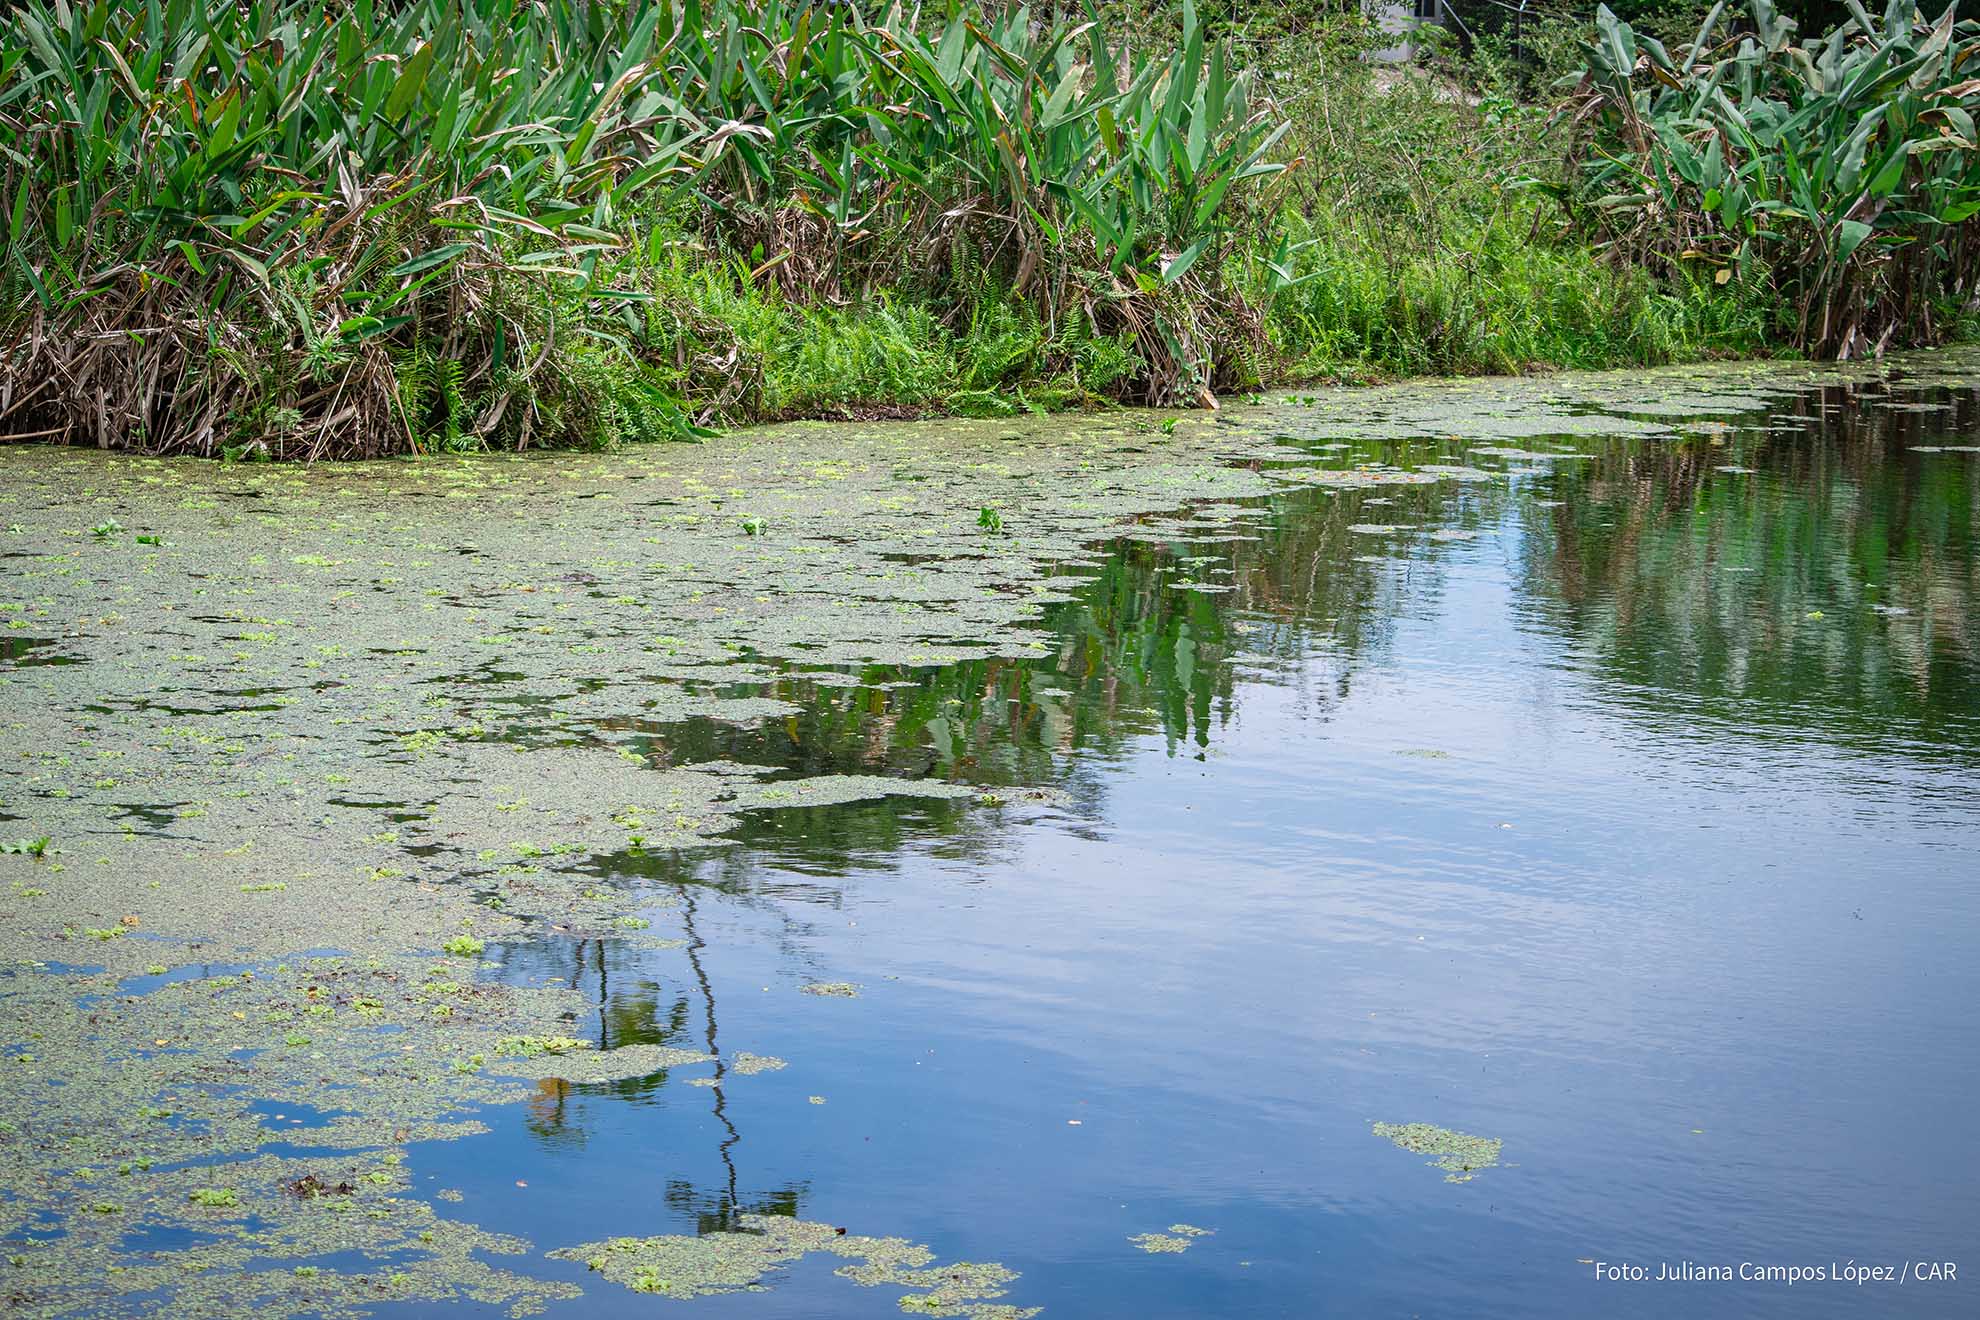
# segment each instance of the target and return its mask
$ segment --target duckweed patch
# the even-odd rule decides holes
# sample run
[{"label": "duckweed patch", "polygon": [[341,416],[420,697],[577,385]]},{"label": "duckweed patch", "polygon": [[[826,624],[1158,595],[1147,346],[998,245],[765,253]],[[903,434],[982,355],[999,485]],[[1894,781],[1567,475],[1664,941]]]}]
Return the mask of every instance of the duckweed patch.
[{"label": "duckweed patch", "polygon": [[765,1072],[781,1070],[787,1066],[786,1061],[778,1057],[758,1055],[747,1051],[741,1051],[730,1057],[728,1066],[730,1071],[739,1075],[747,1076]]},{"label": "duckweed patch", "polygon": [[1178,1254],[1187,1250],[1197,1238],[1212,1235],[1215,1231],[1184,1223],[1177,1223],[1169,1226],[1165,1232],[1148,1232],[1131,1236],[1128,1240],[1140,1250],[1153,1254]]},{"label": "duckweed patch", "polygon": [[701,1235],[611,1239],[552,1251],[550,1257],[582,1262],[605,1279],[634,1291],[679,1299],[768,1290],[767,1277],[814,1253],[847,1260],[834,1273],[863,1287],[896,1287],[906,1290],[897,1303],[907,1313],[978,1320],[1027,1320],[1040,1310],[999,1302],[1019,1276],[1001,1265],[965,1262],[937,1266],[933,1252],[904,1238],[855,1236],[833,1225],[780,1217],[743,1215],[736,1230]]},{"label": "duckweed patch", "polygon": [[[407,1278],[393,1295],[434,1300],[478,1298],[526,1315],[572,1288],[524,1278],[480,1258],[523,1251],[520,1241],[435,1219],[426,1204],[408,1197],[400,1151],[413,1142],[471,1136],[487,1130],[468,1109],[528,1098],[524,1083],[455,1070],[462,1057],[496,1058],[503,1041],[557,1039],[549,1028],[576,1002],[572,991],[463,983],[434,975],[431,960],[402,955],[361,959],[300,958],[216,978],[169,980],[142,994],[122,993],[113,975],[12,975],[6,986],[10,1011],[68,1026],[46,1033],[32,1059],[0,1070],[0,1111],[10,1115],[0,1224],[15,1232],[48,1214],[62,1216],[63,1232],[30,1250],[33,1288],[8,1314],[48,1318],[163,1289],[176,1316],[221,1320],[248,1305],[269,1315],[360,1315],[374,1295],[360,1274],[318,1263],[342,1250],[394,1258]],[[309,1130],[309,1158],[274,1157],[260,1148],[287,1135],[270,1129],[255,1108],[264,1095],[328,1116]],[[271,1265],[318,1267],[307,1295],[277,1290],[260,1271],[248,1282],[230,1275]],[[126,1245],[134,1226],[190,1231],[201,1245],[160,1253]],[[456,1010],[443,1024],[427,1012],[436,994]],[[59,1107],[44,1103],[53,1082],[65,1082]],[[86,1017],[70,1008],[78,992],[92,996]],[[76,1216],[76,1205],[114,1205],[117,1210]]]},{"label": "duckweed patch", "polygon": [[1423,1123],[1395,1124],[1375,1122],[1371,1129],[1375,1135],[1411,1152],[1436,1156],[1428,1164],[1446,1171],[1445,1181],[1456,1183],[1469,1181],[1479,1172],[1498,1165],[1503,1143],[1497,1139],[1479,1137]]},{"label": "duckweed patch", "polygon": [[1128,1240],[1142,1251],[1156,1254],[1185,1252],[1191,1244],[1190,1239],[1181,1236],[1150,1232],[1132,1236]]},{"label": "duckweed patch", "polygon": [[655,1075],[671,1068],[714,1061],[712,1055],[696,1051],[651,1044],[633,1044],[609,1050],[560,1051],[521,1058],[504,1058],[489,1063],[489,1070],[499,1075],[540,1080],[553,1078],[573,1083],[594,1084]]}]

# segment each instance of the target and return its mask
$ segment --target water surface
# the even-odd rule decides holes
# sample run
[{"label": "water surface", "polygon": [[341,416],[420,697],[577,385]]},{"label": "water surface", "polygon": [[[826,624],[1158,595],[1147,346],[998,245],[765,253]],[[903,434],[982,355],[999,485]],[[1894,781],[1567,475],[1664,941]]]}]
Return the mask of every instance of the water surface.
[{"label": "water surface", "polygon": [[[1296,401],[1272,416],[1294,443],[1248,468],[1400,475],[1438,465],[1476,470],[1465,481],[1306,482],[1224,498],[1215,516],[1162,516],[1041,565],[1043,606],[1026,649],[940,663],[743,660],[685,689],[729,715],[582,708],[494,661],[476,676],[476,736],[492,746],[637,748],[650,767],[768,766],[767,787],[858,774],[969,786],[971,794],[738,808],[722,847],[588,846],[557,865],[651,924],[632,937],[565,929],[551,916],[488,939],[479,978],[576,990],[566,1030],[597,1050],[663,1044],[720,1061],[590,1085],[540,1079],[524,1103],[478,1106],[483,1134],[404,1143],[405,1195],[533,1246],[503,1267],[585,1290],[550,1314],[865,1317],[899,1314],[899,1288],[860,1288],[816,1257],[764,1277],[765,1289],[679,1301],[629,1292],[544,1251],[616,1237],[719,1232],[768,1214],[913,1239],[943,1261],[995,1261],[1018,1274],[999,1303],[1060,1317],[1972,1314],[1975,1283],[1630,1283],[1599,1280],[1594,1262],[1822,1268],[1954,1260],[1969,1275],[1980,1197],[1966,1120],[1980,1077],[1970,1006],[1979,1001],[1980,701],[1980,396],[1967,383],[1895,372],[1668,414],[1607,407],[1662,431],[1396,438],[1300,426]],[[1455,1178],[1373,1129],[1414,1122],[1500,1141],[1498,1163]],[[393,1301],[387,1289],[354,1297],[384,1314],[474,1314],[474,1299]],[[1180,1251],[1144,1252],[1130,1239],[1181,1224],[1207,1229]],[[10,643],[0,667],[44,666],[62,646]],[[360,767],[338,791],[382,814]],[[451,881],[500,892],[493,859]],[[34,821],[33,793],[8,792],[0,811]],[[736,1049],[785,1061],[772,1071],[738,1071]],[[35,671],[80,684],[89,663]]]}]

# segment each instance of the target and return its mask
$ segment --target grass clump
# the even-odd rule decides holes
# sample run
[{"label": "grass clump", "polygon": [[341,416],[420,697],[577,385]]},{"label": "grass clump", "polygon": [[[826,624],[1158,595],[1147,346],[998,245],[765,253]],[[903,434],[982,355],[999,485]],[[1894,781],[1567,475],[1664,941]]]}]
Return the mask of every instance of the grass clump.
[{"label": "grass clump", "polygon": [[1512,373],[1551,368],[1603,368],[1756,351],[1767,347],[1763,291],[1753,284],[1713,285],[1606,259],[1563,215],[1558,204],[1565,136],[1548,103],[1527,98],[1523,71],[1509,69],[1486,50],[1463,62],[1440,56],[1402,67],[1369,61],[1369,47],[1392,41],[1356,13],[1335,15],[1265,48],[1274,90],[1293,127],[1288,147],[1302,163],[1291,177],[1274,245],[1250,250],[1251,276],[1269,298],[1268,335],[1277,372],[1288,378],[1354,380],[1428,374]]}]

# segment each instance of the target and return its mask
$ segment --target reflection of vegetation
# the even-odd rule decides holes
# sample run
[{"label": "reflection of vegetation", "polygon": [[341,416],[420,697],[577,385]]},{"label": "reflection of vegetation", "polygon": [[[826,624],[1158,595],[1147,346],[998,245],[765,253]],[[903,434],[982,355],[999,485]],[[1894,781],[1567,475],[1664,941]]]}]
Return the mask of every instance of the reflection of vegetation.
[{"label": "reflection of vegetation", "polygon": [[[588,1042],[601,1052],[629,1045],[656,1045],[690,1049],[697,1043],[689,1036],[691,1008],[687,996],[668,993],[650,977],[615,978],[610,951],[619,947],[601,939],[503,944],[495,953],[505,979],[520,984],[534,984],[551,977],[561,977],[596,1005],[597,1022]],[[582,1091],[606,1091],[628,1100],[651,1094],[667,1084],[666,1069],[650,1075],[588,1084],[582,1088],[558,1077],[539,1080],[528,1104],[528,1129],[545,1144],[583,1143],[585,1133],[572,1109],[575,1095]]]},{"label": "reflection of vegetation", "polygon": [[[1980,463],[1961,453],[1905,453],[1980,426],[1973,400],[1934,410],[1941,397],[1884,396],[1880,385],[1808,394],[1777,430],[1706,423],[1693,438],[1669,442],[1546,440],[1590,455],[1516,489],[1553,497],[1520,505],[1526,528],[1521,589],[1539,608],[1526,614],[1566,633],[1634,688],[1684,693],[1732,718],[1763,718],[1753,699],[1778,716],[1873,731],[1900,717],[1922,735],[1974,704],[1976,492]],[[1241,674],[1298,684],[1301,710],[1322,717],[1350,694],[1358,673],[1383,659],[1398,620],[1443,608],[1442,546],[1418,536],[1408,549],[1348,530],[1368,523],[1461,527],[1494,522],[1510,498],[1504,485],[1395,485],[1371,491],[1296,490],[1200,541],[1123,538],[1078,573],[1076,596],[1047,612],[1050,651],[1038,660],[980,659],[935,669],[869,666],[850,687],[796,675],[759,693],[794,703],[797,713],[749,728],[703,720],[656,730],[654,752],[676,764],[727,758],[813,774],[860,771],[957,778],[989,787],[1053,785],[1080,810],[1100,794],[1105,760],[1141,737],[1202,750],[1233,713]],[[786,865],[834,875],[853,855],[881,863],[926,831],[991,830],[959,803],[892,801],[756,814],[733,837],[772,848]],[[673,858],[624,868],[648,877],[743,885],[749,858],[739,854],[687,864]],[[1463,457],[1434,443],[1382,446],[1385,457],[1404,466]]]},{"label": "reflection of vegetation", "polygon": [[[1356,561],[1347,527],[1357,521],[1357,498],[1300,491],[1262,510],[1241,541],[1155,542],[1124,538],[1080,577],[1077,598],[1052,608],[1043,623],[1054,639],[1047,659],[974,659],[947,667],[871,666],[856,673],[857,687],[794,677],[767,689],[738,689],[732,696],[773,696],[801,706],[800,712],[750,728],[700,720],[659,733],[651,750],[676,765],[722,759],[780,766],[805,775],[880,770],[912,775],[943,774],[989,785],[1069,784],[1066,752],[1117,752],[1129,739],[1160,733],[1173,751],[1188,742],[1204,748],[1233,705],[1231,657],[1238,649],[1287,659],[1323,637],[1344,664],[1327,702],[1345,693],[1352,663],[1381,638],[1396,614],[1386,575]],[[785,808],[762,826],[788,836],[813,836],[858,809],[819,812]],[[1388,515],[1423,520],[1451,495],[1447,489],[1412,487],[1386,493],[1399,503]],[[940,803],[889,804],[866,814],[959,813]]]},{"label": "reflection of vegetation", "polygon": [[1634,689],[1691,696],[1705,712],[1743,721],[1772,720],[1816,731],[1888,738],[1895,719],[1923,740],[1976,709],[1976,549],[1980,547],[1980,466],[1961,454],[1904,451],[1974,430],[1980,418],[1970,397],[1948,411],[1886,410],[1837,389],[1806,399],[1807,414],[1838,411],[1835,421],[1782,435],[1750,430],[1665,448],[1612,445],[1555,483],[1560,505],[1545,512],[1546,525],[1527,538],[1526,591],[1556,608],[1559,624],[1610,673]]},{"label": "reflection of vegetation", "polygon": [[[1444,610],[1446,547],[1425,533],[1519,524],[1521,616],[1561,635],[1631,691],[1686,694],[1724,718],[1793,720],[1874,732],[1900,717],[1924,736],[1974,703],[1976,488],[1980,467],[1968,454],[1928,451],[1980,423],[1975,407],[1860,384],[1805,396],[1768,424],[1704,422],[1676,441],[1534,436],[1531,448],[1580,454],[1513,484],[1386,485],[1348,490],[1297,488],[1231,522],[1210,518],[1197,540],[1175,519],[1152,521],[1065,573],[1073,598],[1050,607],[1040,624],[1050,643],[1038,659],[983,658],[937,668],[886,665],[723,692],[790,702],[791,714],[746,727],[707,719],[652,725],[644,749],[663,765],[732,760],[808,775],[866,772],[964,780],[1009,801],[1008,788],[1051,787],[1076,815],[1091,814],[1105,784],[1105,763],[1140,739],[1201,753],[1234,714],[1240,682],[1253,678],[1297,687],[1295,710],[1324,719],[1386,655],[1398,622]],[[920,836],[967,836],[972,851],[996,846],[997,820],[958,802],[892,801],[748,814],[729,837],[774,855],[780,870],[766,874],[752,848],[689,857],[631,851],[590,860],[592,873],[666,884],[696,882],[826,902],[849,859],[884,867]],[[1467,459],[1462,441],[1365,444],[1339,463],[1381,458],[1402,467]],[[1404,538],[1355,534],[1378,524],[1423,529]]]},{"label": "reflection of vegetation", "polygon": [[[874,666],[848,676],[802,676],[727,694],[776,697],[797,709],[750,727],[704,719],[651,726],[649,752],[665,764],[734,760],[807,776],[855,772],[962,778],[1007,801],[1032,785],[1057,789],[1080,811],[1103,792],[1106,760],[1138,741],[1162,740],[1171,753],[1208,747],[1255,676],[1297,688],[1300,709],[1322,718],[1348,697],[1367,666],[1385,664],[1397,622],[1445,612],[1444,547],[1427,529],[1517,528],[1514,603],[1551,652],[1602,681],[1604,706],[1626,711],[1685,708],[1746,725],[1795,727],[1832,742],[1887,740],[1894,721],[1922,740],[1975,708],[1975,553],[1980,546],[1980,460],[1930,448],[1980,425],[1974,399],[1945,410],[1833,391],[1801,400],[1805,424],[1703,424],[1671,442],[1537,437],[1532,451],[1580,454],[1510,483],[1332,492],[1303,488],[1198,541],[1151,523],[1082,567],[1074,598],[1052,607],[1041,625],[1052,641],[1038,660],[980,659],[938,668]],[[525,981],[563,974],[592,998],[599,1049],[646,1043],[701,1050],[717,1059],[706,1086],[719,1172],[666,1183],[667,1204],[703,1234],[735,1228],[748,1215],[800,1218],[806,1185],[749,1186],[743,1118],[731,1104],[717,1001],[696,916],[710,885],[751,904],[773,897],[837,903],[850,867],[886,866],[931,832],[955,833],[973,857],[999,843],[999,816],[947,801],[890,799],[746,814],[732,837],[744,847],[713,851],[628,850],[583,861],[587,874],[678,891],[684,949],[657,964],[649,951],[622,941],[582,941],[558,964],[540,943],[500,951]],[[1420,1125],[1374,1125],[1376,1134],[1425,1155],[1459,1182],[1498,1159],[1498,1142]],[[572,1139],[571,1088],[558,1083],[533,1105],[533,1129],[546,1139]],[[1461,455],[1388,446],[1391,462],[1448,461]],[[802,926],[799,904],[763,902],[790,935]],[[664,1075],[608,1084],[620,1096],[640,1096],[664,1084]],[[1354,533],[1375,524],[1426,528],[1407,541]]]},{"label": "reflection of vegetation", "polygon": [[787,1185],[751,1198],[745,1203],[739,1202],[732,1191],[711,1193],[684,1179],[669,1179],[663,1196],[671,1210],[694,1221],[696,1234],[731,1231],[737,1228],[742,1216],[749,1215],[799,1218],[808,1186],[803,1183]]},{"label": "reflection of vegetation", "polygon": [[[676,1210],[693,1217],[701,1234],[733,1228],[741,1215],[799,1216],[807,1187],[801,1183],[783,1185],[761,1195],[743,1196],[734,1152],[743,1139],[724,1090],[729,1064],[721,1052],[715,990],[701,957],[705,945],[696,926],[697,895],[692,888],[682,887],[681,908],[689,991],[672,993],[653,978],[652,957],[618,940],[537,941],[503,946],[496,955],[505,979],[524,984],[562,975],[595,1005],[595,1046],[600,1052],[638,1044],[701,1049],[714,1056],[712,1083],[706,1089],[721,1133],[716,1152],[723,1170],[720,1184],[710,1190],[678,1177],[667,1184],[666,1199]],[[667,1085],[670,1073],[663,1069],[647,1075],[579,1086],[558,1078],[541,1080],[528,1102],[527,1130],[547,1145],[582,1144],[587,1134],[573,1100],[582,1092],[605,1093],[626,1101],[654,1094]]]}]

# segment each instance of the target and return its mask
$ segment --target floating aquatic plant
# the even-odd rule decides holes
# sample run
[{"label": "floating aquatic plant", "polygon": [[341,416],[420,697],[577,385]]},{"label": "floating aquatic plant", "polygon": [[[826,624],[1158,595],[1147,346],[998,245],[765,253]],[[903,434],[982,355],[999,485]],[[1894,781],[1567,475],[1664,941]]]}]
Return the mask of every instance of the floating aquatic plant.
[{"label": "floating aquatic plant", "polygon": [[1376,1122],[1372,1126],[1373,1133],[1405,1150],[1437,1156],[1429,1164],[1446,1171],[1446,1182],[1467,1182],[1478,1172],[1496,1166],[1502,1151],[1502,1142],[1497,1139],[1483,1138],[1423,1123],[1395,1124]]}]

